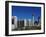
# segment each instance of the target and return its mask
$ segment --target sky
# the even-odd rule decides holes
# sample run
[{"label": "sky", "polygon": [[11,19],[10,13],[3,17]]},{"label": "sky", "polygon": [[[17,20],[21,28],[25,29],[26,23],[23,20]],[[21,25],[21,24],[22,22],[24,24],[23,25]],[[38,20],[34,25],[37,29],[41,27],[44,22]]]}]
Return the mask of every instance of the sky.
[{"label": "sky", "polygon": [[17,16],[18,19],[32,19],[32,15],[34,12],[34,19],[37,20],[38,20],[38,16],[41,16],[41,7],[33,7],[29,6],[31,7],[25,6],[12,6],[12,16]]}]

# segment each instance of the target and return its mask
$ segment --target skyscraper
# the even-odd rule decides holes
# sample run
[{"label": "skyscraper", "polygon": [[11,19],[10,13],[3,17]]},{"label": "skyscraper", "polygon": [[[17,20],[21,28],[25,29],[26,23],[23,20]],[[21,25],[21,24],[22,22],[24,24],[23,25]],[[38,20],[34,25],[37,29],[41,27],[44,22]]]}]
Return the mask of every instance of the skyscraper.
[{"label": "skyscraper", "polygon": [[28,19],[29,23],[29,26],[31,26],[31,19]]},{"label": "skyscraper", "polygon": [[24,19],[24,26],[27,26],[27,21],[28,20]]},{"label": "skyscraper", "polygon": [[38,26],[42,25],[41,24],[41,19],[39,15],[38,17]]},{"label": "skyscraper", "polygon": [[33,21],[33,27],[34,25],[34,12],[32,13]]},{"label": "skyscraper", "polygon": [[12,29],[16,29],[17,27],[17,17],[16,16],[12,16]]},{"label": "skyscraper", "polygon": [[17,16],[13,16],[15,17],[14,24],[15,22],[15,28],[17,28]]}]

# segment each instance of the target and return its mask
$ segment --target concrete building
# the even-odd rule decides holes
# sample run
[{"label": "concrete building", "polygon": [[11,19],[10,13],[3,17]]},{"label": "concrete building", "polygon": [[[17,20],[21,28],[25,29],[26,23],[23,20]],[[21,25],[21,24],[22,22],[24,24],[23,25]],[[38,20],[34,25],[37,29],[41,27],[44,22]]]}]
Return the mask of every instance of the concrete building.
[{"label": "concrete building", "polygon": [[24,26],[27,26],[27,21],[28,20],[24,19]]},{"label": "concrete building", "polygon": [[18,19],[17,24],[18,28],[23,27],[24,27],[24,20]]},{"label": "concrete building", "polygon": [[17,16],[12,16],[12,29],[19,29],[24,28],[25,30],[26,27],[35,26],[40,26],[42,24],[40,23],[41,21],[42,20],[38,19],[39,22],[38,25],[36,25],[38,24],[34,25],[34,17],[33,15],[33,19],[22,19],[24,20],[20,19],[17,19]]},{"label": "concrete building", "polygon": [[39,15],[38,20],[38,26],[42,25],[41,24],[41,19]]},{"label": "concrete building", "polygon": [[32,26],[31,21],[31,19],[28,19],[29,23],[29,26]]},{"label": "concrete building", "polygon": [[17,27],[17,17],[16,16],[12,16],[12,29],[18,28]]}]

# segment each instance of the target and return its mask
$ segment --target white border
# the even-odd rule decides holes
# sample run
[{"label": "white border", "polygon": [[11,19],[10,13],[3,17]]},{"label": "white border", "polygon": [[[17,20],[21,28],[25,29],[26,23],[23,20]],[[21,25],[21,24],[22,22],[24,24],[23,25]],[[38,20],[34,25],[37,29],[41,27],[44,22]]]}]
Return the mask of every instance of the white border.
[{"label": "white border", "polygon": [[[43,17],[44,15],[43,11],[44,9],[42,4],[32,4],[20,3],[9,3],[9,35],[12,34],[21,34],[32,33],[42,33],[44,30],[43,20],[44,22],[43,18],[44,19]],[[11,14],[12,11],[11,6],[32,6],[37,7],[41,7],[41,19],[42,17],[41,22],[41,30],[33,30],[21,31],[12,31],[11,26],[11,20],[12,16],[11,18],[12,14],[11,16],[12,12]]]}]

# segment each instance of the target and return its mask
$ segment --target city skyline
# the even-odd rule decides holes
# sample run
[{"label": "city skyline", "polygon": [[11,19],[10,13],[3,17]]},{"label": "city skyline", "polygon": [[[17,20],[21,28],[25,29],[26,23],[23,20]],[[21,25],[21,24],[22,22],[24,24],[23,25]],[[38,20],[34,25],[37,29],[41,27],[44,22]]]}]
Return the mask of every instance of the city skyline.
[{"label": "city skyline", "polygon": [[21,6],[12,6],[12,16],[17,16],[19,20],[20,19],[32,19],[32,15],[34,12],[34,18],[35,16],[34,20],[38,20],[38,16],[41,16],[41,7],[33,7]]},{"label": "city skyline", "polygon": [[[41,29],[41,25],[40,22],[39,23],[38,22],[36,23],[36,22],[33,23],[31,19],[26,20],[25,18],[24,20],[19,20],[17,19],[17,16],[12,16],[12,28],[13,30],[30,30],[30,29],[32,30],[33,29],[35,30],[35,29]],[[33,28],[33,27],[36,27],[36,28]],[[35,24],[34,23],[35,23]],[[14,27],[13,27],[14,26]]]}]

